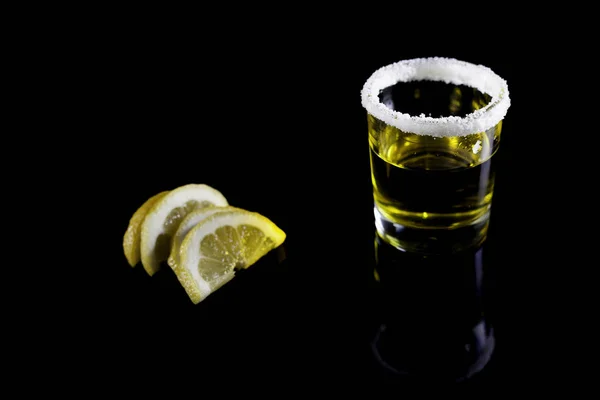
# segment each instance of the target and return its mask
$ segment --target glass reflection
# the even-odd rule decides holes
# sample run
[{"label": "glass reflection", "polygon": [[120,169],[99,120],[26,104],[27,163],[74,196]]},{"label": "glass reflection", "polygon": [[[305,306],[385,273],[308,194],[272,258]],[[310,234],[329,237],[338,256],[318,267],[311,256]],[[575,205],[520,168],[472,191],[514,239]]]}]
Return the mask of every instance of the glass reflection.
[{"label": "glass reflection", "polygon": [[375,253],[376,307],[380,324],[372,343],[373,354],[378,363],[388,374],[456,381],[467,379],[483,369],[490,359],[495,346],[494,332],[486,312],[485,286],[489,283],[484,277],[483,247],[448,255],[424,255],[399,251],[375,235]]}]

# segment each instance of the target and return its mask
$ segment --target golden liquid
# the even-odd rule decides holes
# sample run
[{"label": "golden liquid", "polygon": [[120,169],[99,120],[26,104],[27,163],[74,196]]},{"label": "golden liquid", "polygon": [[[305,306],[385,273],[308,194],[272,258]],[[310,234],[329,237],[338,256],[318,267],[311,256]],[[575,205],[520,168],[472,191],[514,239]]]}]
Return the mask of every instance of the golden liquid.
[{"label": "golden liquid", "polygon": [[[375,206],[382,219],[396,225],[392,233],[388,229],[379,227],[380,234],[389,242],[398,247],[410,250],[452,249],[458,250],[484,241],[494,188],[494,170],[491,159],[499,144],[502,122],[487,131],[460,137],[434,137],[404,132],[368,115],[368,121],[371,167]],[[464,87],[454,87],[447,98],[445,115],[459,115],[468,113],[488,103],[489,97],[473,89]],[[412,88],[413,102],[419,102],[425,91],[418,87]],[[427,93],[434,93],[439,86],[429,82]],[[469,96],[463,96],[464,90],[470,90]]]}]

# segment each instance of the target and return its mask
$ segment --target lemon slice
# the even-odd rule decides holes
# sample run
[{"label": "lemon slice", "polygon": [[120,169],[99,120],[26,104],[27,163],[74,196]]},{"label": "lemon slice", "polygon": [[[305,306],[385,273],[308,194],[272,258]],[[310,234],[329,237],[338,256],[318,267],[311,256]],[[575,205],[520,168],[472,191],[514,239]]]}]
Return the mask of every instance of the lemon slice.
[{"label": "lemon slice", "polygon": [[269,219],[257,213],[239,209],[219,212],[203,220],[198,224],[185,236],[180,249],[180,264],[173,270],[193,303],[197,304],[234,277],[235,269],[248,268],[264,255],[284,242],[286,234]]},{"label": "lemon slice", "polygon": [[161,261],[167,261],[171,248],[171,238],[176,231],[182,219],[193,210],[215,206],[228,206],[227,200],[219,191],[207,185],[201,184],[189,184],[177,188],[171,191],[152,205],[143,221],[141,228],[140,253],[142,263],[148,274],[152,275],[159,270]]},{"label": "lemon slice", "polygon": [[176,268],[179,262],[179,253],[182,242],[189,231],[200,222],[206,218],[219,212],[236,210],[240,209],[231,206],[219,207],[209,207],[195,210],[191,212],[181,221],[177,230],[173,236],[170,254],[167,262],[172,268]]},{"label": "lemon slice", "polygon": [[129,224],[123,239],[123,250],[129,264],[133,267],[140,262],[140,228],[145,217],[148,211],[154,204],[168,193],[168,191],[164,191],[150,198],[140,207],[137,210],[133,215],[129,222]]}]

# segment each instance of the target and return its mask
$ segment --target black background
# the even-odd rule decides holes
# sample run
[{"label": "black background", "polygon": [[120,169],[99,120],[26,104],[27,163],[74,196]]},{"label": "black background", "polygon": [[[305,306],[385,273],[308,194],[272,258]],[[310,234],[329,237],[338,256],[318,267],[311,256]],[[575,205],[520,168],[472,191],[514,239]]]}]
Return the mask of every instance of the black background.
[{"label": "black background", "polygon": [[[360,33],[322,28],[257,27],[233,30],[187,29],[169,25],[169,29],[134,29],[104,36],[100,33],[89,40],[90,51],[79,61],[81,85],[75,90],[87,100],[79,107],[85,135],[80,136],[76,158],[90,166],[78,188],[98,201],[96,255],[64,285],[69,288],[60,297],[70,328],[66,344],[57,352],[68,359],[79,380],[108,389],[125,386],[135,390],[196,385],[232,390],[249,382],[266,390],[276,381],[295,387],[350,388],[405,383],[384,377],[371,358],[369,347],[378,306],[372,296],[373,238],[372,198],[365,112],[360,103],[360,89],[371,73],[381,66],[406,58],[443,56],[486,65],[508,82],[512,103],[505,120],[500,151],[493,157],[498,169],[491,228],[485,255],[487,268],[494,271],[494,321],[498,343],[491,365],[472,383],[492,388],[528,383],[555,366],[560,355],[544,334],[560,323],[547,317],[552,299],[544,294],[548,225],[534,203],[544,194],[548,177],[539,171],[546,161],[542,150],[534,151],[539,132],[531,122],[531,93],[537,84],[531,77],[531,61],[537,59],[537,48],[523,58],[508,51],[513,43],[504,38],[473,41],[458,37],[438,43],[423,39],[388,41],[389,35],[379,32],[377,45]],[[122,251],[122,238],[132,213],[151,195],[189,183],[206,183],[221,191],[232,205],[256,211],[270,218],[287,233],[284,262],[272,253],[199,304],[193,305],[168,268],[149,278],[141,267],[129,268]]]}]

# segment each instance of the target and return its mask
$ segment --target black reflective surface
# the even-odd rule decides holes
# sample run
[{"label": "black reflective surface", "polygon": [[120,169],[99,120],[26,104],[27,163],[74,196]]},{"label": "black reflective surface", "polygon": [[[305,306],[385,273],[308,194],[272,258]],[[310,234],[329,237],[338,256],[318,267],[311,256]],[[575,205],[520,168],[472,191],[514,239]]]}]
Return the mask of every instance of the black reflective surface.
[{"label": "black reflective surface", "polygon": [[[525,80],[504,55],[431,47],[417,52],[399,48],[367,52],[366,47],[340,43],[336,51],[316,40],[309,46],[293,46],[294,51],[271,52],[275,45],[258,46],[250,63],[217,46],[204,48],[201,55],[148,44],[127,52],[123,47],[104,62],[120,66],[98,77],[98,115],[93,120],[98,155],[82,187],[101,202],[104,214],[96,219],[102,239],[85,280],[73,273],[66,286],[74,290],[60,304],[73,327],[62,348],[81,381],[113,387],[206,387],[230,388],[243,381],[266,389],[274,383],[285,384],[284,394],[297,387],[330,389],[389,386],[396,388],[419,381],[492,387],[526,382],[539,372],[542,334],[536,318],[543,302],[535,296],[544,266],[538,255],[548,246],[534,243],[534,225],[544,218],[522,205],[538,194],[536,162],[522,140],[535,131],[519,129],[527,118],[521,98]],[[375,244],[366,114],[360,103],[360,88],[374,69],[401,59],[430,55],[450,56],[486,65],[506,79],[515,99],[504,123],[500,148],[494,159],[497,171],[489,235],[482,249],[445,259],[412,257]],[[271,253],[196,306],[191,303],[168,267],[149,278],[141,268],[129,268],[120,245],[131,214],[151,195],[189,183],[206,183],[222,191],[231,205],[257,211],[271,219],[288,234],[280,253]],[[103,364],[102,373],[85,373]],[[484,364],[482,371],[463,381]]]}]

